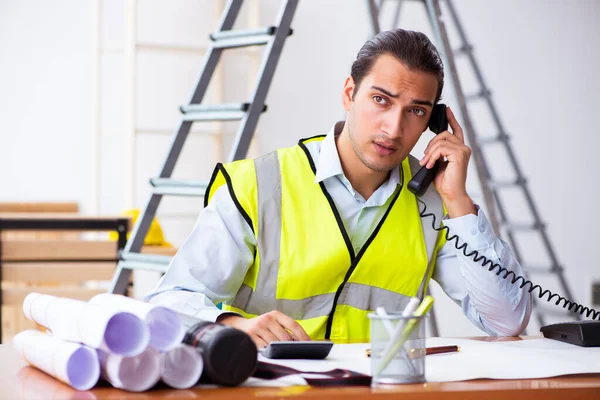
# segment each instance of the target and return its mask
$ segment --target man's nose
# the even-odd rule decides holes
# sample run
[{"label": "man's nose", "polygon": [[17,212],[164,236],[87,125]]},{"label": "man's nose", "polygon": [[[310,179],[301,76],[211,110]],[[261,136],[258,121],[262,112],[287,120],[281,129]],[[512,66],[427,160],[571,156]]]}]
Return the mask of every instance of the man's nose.
[{"label": "man's nose", "polygon": [[386,116],[384,124],[383,129],[388,137],[392,138],[396,138],[400,136],[402,129],[402,117],[401,112],[391,112]]}]

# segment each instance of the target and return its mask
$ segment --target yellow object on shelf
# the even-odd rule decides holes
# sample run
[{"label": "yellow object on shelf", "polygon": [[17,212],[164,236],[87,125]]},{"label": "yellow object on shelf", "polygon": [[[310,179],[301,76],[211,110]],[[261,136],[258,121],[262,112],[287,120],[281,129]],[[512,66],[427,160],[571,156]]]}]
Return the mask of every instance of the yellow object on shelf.
[{"label": "yellow object on shelf", "polygon": [[[172,245],[165,240],[164,234],[161,226],[155,216],[152,221],[147,234],[144,240],[144,245],[160,246],[167,247],[172,247]],[[122,215],[126,216],[131,218],[131,226],[134,226],[140,213],[140,209],[132,209],[124,212]],[[118,238],[118,233],[113,231],[109,233],[109,238],[116,241]],[[129,240],[131,232],[127,232],[127,239]]]}]

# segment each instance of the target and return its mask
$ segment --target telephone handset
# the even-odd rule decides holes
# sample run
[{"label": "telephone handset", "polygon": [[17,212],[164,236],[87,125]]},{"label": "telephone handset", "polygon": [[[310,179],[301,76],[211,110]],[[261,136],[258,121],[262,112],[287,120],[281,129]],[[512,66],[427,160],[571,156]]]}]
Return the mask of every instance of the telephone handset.
[{"label": "telephone handset", "polygon": [[[421,196],[426,192],[438,171],[440,166],[440,161],[438,160],[431,169],[427,169],[426,166],[421,167],[417,173],[413,177],[408,184],[408,189],[417,196]],[[432,111],[428,124],[428,128],[436,135],[447,130],[448,130],[448,122],[446,114],[446,105],[441,103],[435,105]]]}]

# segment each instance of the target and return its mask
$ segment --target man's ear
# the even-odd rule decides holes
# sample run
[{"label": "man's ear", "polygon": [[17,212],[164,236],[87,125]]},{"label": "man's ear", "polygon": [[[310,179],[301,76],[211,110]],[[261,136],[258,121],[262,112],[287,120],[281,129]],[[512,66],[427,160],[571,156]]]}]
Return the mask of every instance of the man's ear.
[{"label": "man's ear", "polygon": [[344,108],[347,112],[349,112],[353,99],[352,99],[355,87],[355,84],[353,79],[352,76],[348,76],[345,81],[342,93],[342,101]]}]

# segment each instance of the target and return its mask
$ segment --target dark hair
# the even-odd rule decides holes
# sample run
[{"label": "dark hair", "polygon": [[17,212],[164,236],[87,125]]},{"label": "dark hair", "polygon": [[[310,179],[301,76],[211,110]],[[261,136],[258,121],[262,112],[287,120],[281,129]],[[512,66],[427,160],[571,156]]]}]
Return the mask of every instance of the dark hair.
[{"label": "dark hair", "polygon": [[389,53],[395,57],[410,69],[414,69],[435,75],[438,82],[438,91],[436,96],[435,103],[440,100],[444,82],[443,64],[440,56],[436,48],[431,42],[426,35],[420,32],[398,29],[381,32],[366,42],[359,51],[356,59],[353,63],[351,69],[351,75],[355,83],[354,95],[358,89],[362,80],[370,71],[378,56]]}]

